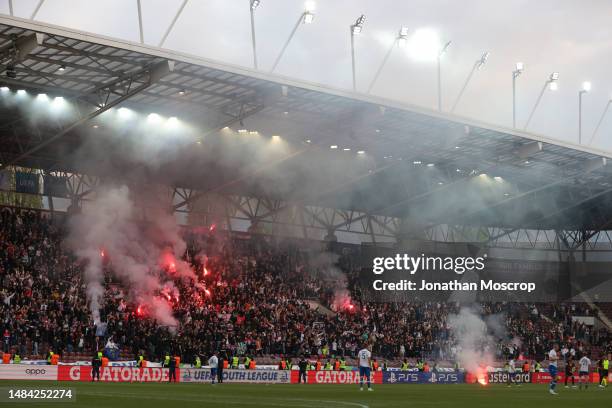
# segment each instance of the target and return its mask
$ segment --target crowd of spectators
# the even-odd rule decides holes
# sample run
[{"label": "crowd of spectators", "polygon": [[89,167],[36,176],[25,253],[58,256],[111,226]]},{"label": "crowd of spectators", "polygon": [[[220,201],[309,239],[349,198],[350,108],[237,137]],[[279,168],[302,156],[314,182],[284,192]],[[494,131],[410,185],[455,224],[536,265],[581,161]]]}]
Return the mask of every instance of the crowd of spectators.
[{"label": "crowd of spectators", "polygon": [[[92,352],[108,346],[134,354],[142,352],[150,359],[158,360],[167,352],[177,353],[190,362],[196,354],[204,355],[223,350],[229,355],[270,356],[287,355],[354,356],[365,342],[372,344],[374,354],[389,360],[408,358],[452,360],[457,352],[456,343],[448,324],[448,316],[458,312],[458,304],[428,302],[374,303],[361,300],[350,272],[352,255],[345,252],[320,259],[322,243],[306,246],[297,243],[277,242],[271,237],[229,239],[220,233],[186,233],[188,247],[184,259],[193,265],[197,277],[176,279],[173,283],[180,295],[169,300],[178,323],[175,327],[162,326],[126,298],[124,284],[112,275],[112,253],[108,264],[100,323],[95,324],[90,314],[82,272],[83,267],[64,244],[64,222],[44,212],[0,208],[0,330],[3,334],[3,352],[17,351],[23,356],[43,356],[50,350],[60,353],[77,351]],[[609,347],[611,337],[607,331],[594,331],[592,326],[572,320],[572,316],[587,316],[593,312],[584,305],[560,305],[496,303],[479,305],[481,315],[502,316],[505,333],[492,346],[498,359],[521,355],[532,358],[543,355],[553,341],[561,344],[567,355],[596,347]],[[350,299],[345,304],[332,306],[339,284]]]}]

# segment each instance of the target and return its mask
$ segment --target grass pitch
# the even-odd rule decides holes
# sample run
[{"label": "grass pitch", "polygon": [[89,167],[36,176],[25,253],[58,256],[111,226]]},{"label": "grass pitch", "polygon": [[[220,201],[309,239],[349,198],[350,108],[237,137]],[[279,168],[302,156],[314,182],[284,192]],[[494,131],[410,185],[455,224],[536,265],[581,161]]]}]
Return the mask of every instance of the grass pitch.
[{"label": "grass pitch", "polygon": [[[108,407],[112,408],[201,407],[230,407],[234,408],[281,407],[309,408],[314,407],[337,408],[385,408],[402,407],[509,408],[522,407],[553,408],[603,407],[612,406],[612,387],[602,391],[595,385],[590,385],[588,390],[566,389],[562,386],[557,386],[558,396],[549,395],[547,385],[528,384],[516,387],[495,384],[486,386],[462,384],[450,385],[404,385],[392,384],[375,386],[373,392],[360,392],[357,385],[289,385],[285,384],[271,385],[234,384],[211,385],[207,384],[113,383],[100,383],[21,381],[0,381],[0,387],[23,388],[27,387],[43,389],[56,388],[73,388],[76,392],[76,402],[24,402],[19,405],[26,407]],[[0,403],[0,406],[18,406],[14,403]]]}]

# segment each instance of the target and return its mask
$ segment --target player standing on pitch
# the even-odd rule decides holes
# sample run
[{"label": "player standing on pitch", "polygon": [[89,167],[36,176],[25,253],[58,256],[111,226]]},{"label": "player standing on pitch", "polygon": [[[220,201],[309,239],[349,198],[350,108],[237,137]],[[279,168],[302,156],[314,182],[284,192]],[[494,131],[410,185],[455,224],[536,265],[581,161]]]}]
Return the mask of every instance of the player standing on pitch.
[{"label": "player standing on pitch", "polygon": [[581,357],[579,361],[579,387],[581,390],[584,382],[585,391],[588,388],[589,376],[591,361],[587,356],[588,352]]},{"label": "player standing on pitch", "polygon": [[308,361],[307,361],[305,356],[302,356],[298,363],[299,370],[298,383],[301,384],[303,379],[304,384],[308,383],[307,382],[307,377]]},{"label": "player standing on pitch", "polygon": [[209,366],[211,371],[211,384],[215,385],[215,380],[217,376],[218,360],[217,354],[215,351],[208,361]]},{"label": "player standing on pitch", "polygon": [[549,387],[549,393],[553,395],[557,395],[558,394],[555,390],[557,382],[557,378],[558,372],[557,373],[558,355],[558,345],[554,343],[553,349],[550,350],[548,354],[549,364],[549,373],[551,377],[551,381]]},{"label": "player standing on pitch", "polygon": [[91,363],[92,369],[92,383],[97,378],[98,381],[100,381],[100,368],[102,364],[101,360],[97,354],[95,354],[93,358]]},{"label": "player standing on pitch", "polygon": [[570,355],[566,363],[565,368],[565,388],[569,388],[568,383],[568,382],[571,377],[572,384],[572,388],[576,388],[574,374],[575,368],[575,364],[572,356]]},{"label": "player standing on pitch", "polygon": [[358,354],[359,358],[359,364],[360,386],[360,391],[363,391],[364,376],[367,377],[367,381],[368,391],[373,391],[371,385],[371,375],[370,371],[371,363],[371,352],[367,345],[361,350],[360,350]]}]

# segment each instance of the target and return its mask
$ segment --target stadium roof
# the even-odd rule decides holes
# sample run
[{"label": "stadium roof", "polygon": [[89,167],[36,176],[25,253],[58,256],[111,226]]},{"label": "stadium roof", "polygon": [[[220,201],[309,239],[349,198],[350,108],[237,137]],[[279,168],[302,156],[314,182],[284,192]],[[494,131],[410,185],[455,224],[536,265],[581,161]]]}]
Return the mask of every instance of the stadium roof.
[{"label": "stadium roof", "polygon": [[[266,185],[266,195],[327,207],[353,209],[370,213],[402,217],[421,217],[422,224],[466,224],[545,229],[602,229],[612,217],[612,166],[606,166],[610,153],[388,100],[357,93],[353,93],[174,52],[10,17],[0,17],[0,50],[3,60],[2,84],[72,98],[75,102],[97,107],[92,111],[86,111],[74,125],[49,123],[32,129],[16,110],[5,106],[0,112],[0,160],[3,165],[12,164],[53,170],[88,171],[74,166],[70,158],[88,134],[79,130],[102,110],[117,106],[128,106],[141,111],[175,115],[198,125],[205,136],[215,134],[224,126],[240,126],[269,135],[278,134],[298,148],[291,155],[263,169],[250,169],[246,157],[243,168],[227,168],[209,156],[186,152],[180,163],[159,169],[169,184],[201,190],[234,191],[250,194],[260,194],[262,184],[275,184],[269,173],[293,174],[290,185]],[[358,150],[364,150],[368,165],[355,165]],[[470,186],[479,177],[491,185]],[[494,187],[497,181],[508,187]]]}]

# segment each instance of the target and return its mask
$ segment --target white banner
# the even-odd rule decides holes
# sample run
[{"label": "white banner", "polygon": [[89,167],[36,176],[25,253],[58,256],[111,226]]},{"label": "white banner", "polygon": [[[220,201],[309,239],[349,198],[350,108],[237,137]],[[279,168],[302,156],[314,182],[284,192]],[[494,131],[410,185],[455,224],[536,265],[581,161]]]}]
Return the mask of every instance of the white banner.
[{"label": "white banner", "polygon": [[58,370],[57,366],[47,365],[49,366],[41,366],[22,364],[0,364],[0,379],[7,380],[50,380],[57,381],[58,377]]},{"label": "white banner", "polygon": [[[291,383],[290,371],[268,370],[242,370],[228,369],[223,371],[223,382],[234,383]],[[183,368],[180,370],[181,378],[181,382],[211,382],[211,373],[210,369],[189,369]]]}]

